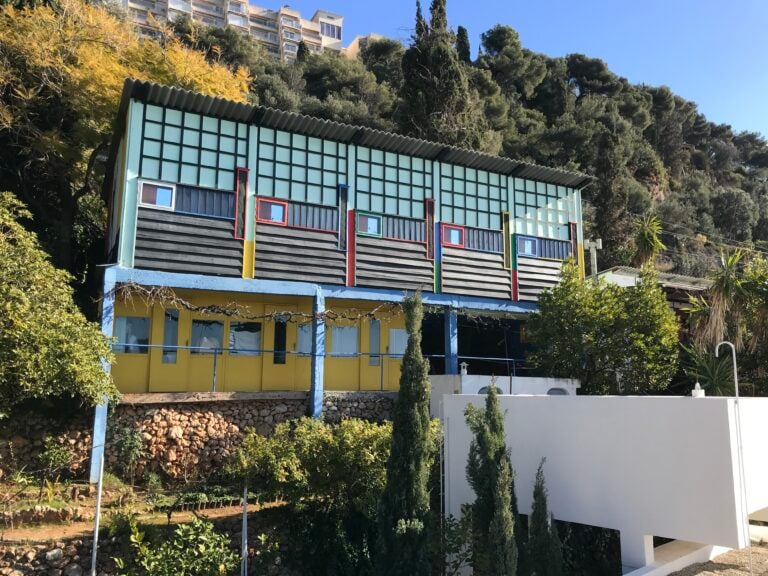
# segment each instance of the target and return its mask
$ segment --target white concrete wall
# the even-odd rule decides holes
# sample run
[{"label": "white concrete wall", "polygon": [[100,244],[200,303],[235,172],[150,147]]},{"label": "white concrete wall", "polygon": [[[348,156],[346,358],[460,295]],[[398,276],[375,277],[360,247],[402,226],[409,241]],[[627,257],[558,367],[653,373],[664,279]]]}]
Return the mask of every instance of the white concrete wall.
[{"label": "white concrete wall", "polygon": [[[431,401],[430,405],[431,413],[434,417],[440,417],[441,413],[440,404],[444,394],[477,394],[481,389],[489,387],[494,377],[490,376],[469,374],[464,376],[458,375],[431,375]],[[569,379],[534,377],[512,376],[514,377],[505,376],[495,377],[496,387],[504,394],[545,395],[551,390],[555,388],[564,390],[568,395],[576,395],[580,384],[579,379]]]},{"label": "white concrete wall", "polygon": [[[622,542],[633,543],[641,557],[650,535],[735,548],[746,546],[739,509],[734,400],[719,398],[500,396],[501,407],[505,412],[507,443],[511,448],[520,512],[530,512],[535,471],[542,457],[548,458],[545,468],[551,511],[558,519],[621,530]],[[457,516],[461,505],[475,499],[466,479],[466,462],[471,437],[462,413],[468,403],[483,405],[484,396],[451,395],[442,397],[446,443],[446,511]],[[768,438],[768,399],[742,399],[742,424],[744,429],[749,509],[753,511],[768,508],[768,458],[763,444]]]}]

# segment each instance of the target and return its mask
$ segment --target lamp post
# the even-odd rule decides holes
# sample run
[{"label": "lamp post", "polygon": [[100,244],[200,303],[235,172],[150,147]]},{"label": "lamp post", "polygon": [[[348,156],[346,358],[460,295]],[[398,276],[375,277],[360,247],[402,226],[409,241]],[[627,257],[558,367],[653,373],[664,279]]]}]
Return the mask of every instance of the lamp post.
[{"label": "lamp post", "polygon": [[719,350],[722,345],[726,345],[730,347],[732,356],[733,375],[735,394],[735,416],[738,460],[739,468],[742,509],[745,533],[747,541],[749,560],[750,574],[753,574],[753,565],[751,545],[751,540],[749,532],[749,525],[747,499],[746,482],[744,465],[741,427],[737,363],[735,346],[730,341],[721,341],[716,345],[715,354],[715,358],[719,357]]}]

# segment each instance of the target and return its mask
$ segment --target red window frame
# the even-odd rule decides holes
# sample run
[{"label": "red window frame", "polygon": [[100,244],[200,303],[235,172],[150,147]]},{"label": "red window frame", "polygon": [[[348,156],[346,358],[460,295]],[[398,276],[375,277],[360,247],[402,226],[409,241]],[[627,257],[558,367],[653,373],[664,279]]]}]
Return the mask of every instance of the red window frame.
[{"label": "red window frame", "polygon": [[[256,216],[256,222],[280,226],[288,226],[288,201],[273,199],[271,198],[257,197]],[[269,204],[281,204],[284,208],[284,218],[282,222],[276,222],[270,219],[263,219],[260,217],[261,207],[262,203]]]},{"label": "red window frame", "polygon": [[[441,245],[444,246],[450,247],[465,248],[465,227],[463,226],[443,223],[441,232]],[[447,236],[446,231],[450,230],[452,229],[459,230],[461,233],[461,243],[459,244],[453,243],[447,240]]]}]

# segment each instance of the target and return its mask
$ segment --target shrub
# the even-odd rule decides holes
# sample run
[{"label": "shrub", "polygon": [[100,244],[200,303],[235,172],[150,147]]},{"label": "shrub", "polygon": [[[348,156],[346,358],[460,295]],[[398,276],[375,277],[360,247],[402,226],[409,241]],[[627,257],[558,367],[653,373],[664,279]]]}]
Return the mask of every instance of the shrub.
[{"label": "shrub", "polygon": [[140,460],[146,455],[141,432],[138,428],[133,428],[125,426],[117,429],[114,435],[114,442],[118,455],[120,468],[124,476],[132,486],[134,482],[136,469]]},{"label": "shrub", "polygon": [[[313,419],[305,418],[297,421],[279,424],[271,437],[263,437],[253,432],[249,433],[228,467],[228,471],[240,482],[244,482],[264,498],[280,498],[286,502],[289,540],[285,543],[291,551],[289,560],[301,574],[309,575],[363,576],[372,573],[371,554],[377,535],[376,517],[379,498],[384,489],[391,434],[391,423],[377,424],[351,418],[333,426]],[[433,447],[439,435],[439,427],[433,425],[431,439]]]},{"label": "shrub", "polygon": [[131,531],[131,545],[135,555],[134,559],[115,558],[118,568],[123,572],[129,564],[133,563],[142,571],[153,576],[234,576],[238,571],[240,559],[230,548],[229,536],[214,531],[213,524],[196,518],[192,523],[177,526],[171,538],[161,542],[155,542],[148,538],[131,519],[128,523]]}]

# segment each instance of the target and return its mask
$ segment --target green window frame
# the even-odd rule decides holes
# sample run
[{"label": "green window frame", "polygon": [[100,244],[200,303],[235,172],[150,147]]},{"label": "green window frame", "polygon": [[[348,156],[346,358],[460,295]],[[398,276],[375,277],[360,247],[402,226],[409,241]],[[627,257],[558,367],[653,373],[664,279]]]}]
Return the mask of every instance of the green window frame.
[{"label": "green window frame", "polygon": [[[380,215],[363,212],[357,212],[357,218],[356,229],[358,235],[365,236],[376,237],[381,238],[383,235],[383,217]],[[377,232],[370,232],[370,222],[375,220],[377,223]]]}]

